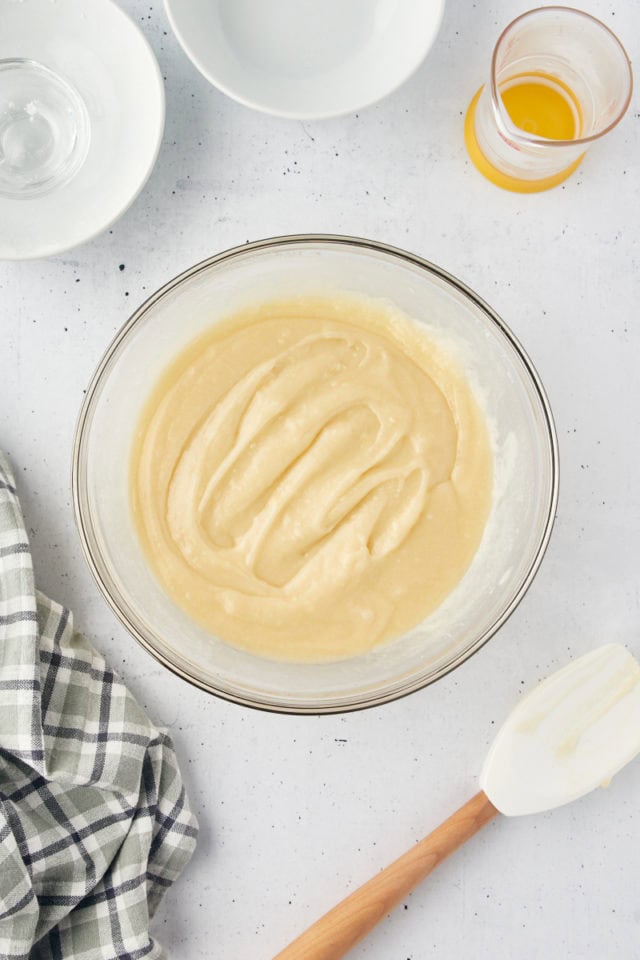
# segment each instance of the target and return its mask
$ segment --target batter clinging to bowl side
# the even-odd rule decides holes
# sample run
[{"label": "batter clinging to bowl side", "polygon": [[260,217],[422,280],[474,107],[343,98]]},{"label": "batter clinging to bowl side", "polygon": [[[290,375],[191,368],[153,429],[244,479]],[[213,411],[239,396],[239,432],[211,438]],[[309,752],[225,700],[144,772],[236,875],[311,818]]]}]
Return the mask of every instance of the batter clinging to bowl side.
[{"label": "batter clinging to bowl side", "polygon": [[216,325],[178,356],[160,379],[144,409],[133,446],[130,490],[134,517],[147,558],[167,592],[190,617],[226,641],[261,655],[295,661],[318,661],[351,657],[403,632],[422,621],[460,581],[480,543],[492,499],[492,457],[484,419],[460,370],[410,321],[388,305],[346,295],[334,298],[300,298],[263,304]]}]

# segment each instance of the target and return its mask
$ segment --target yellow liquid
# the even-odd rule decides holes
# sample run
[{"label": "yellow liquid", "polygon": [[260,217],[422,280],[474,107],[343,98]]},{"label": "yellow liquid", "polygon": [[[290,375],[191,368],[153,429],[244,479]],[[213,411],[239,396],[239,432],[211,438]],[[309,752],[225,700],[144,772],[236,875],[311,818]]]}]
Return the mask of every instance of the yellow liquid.
[{"label": "yellow liquid", "polygon": [[576,111],[579,116],[579,108],[574,96],[570,90],[554,78],[548,78],[543,74],[530,74],[523,76],[522,81],[500,90],[500,95],[511,120],[518,129],[530,134],[552,140],[573,140],[579,133],[576,122]]}]

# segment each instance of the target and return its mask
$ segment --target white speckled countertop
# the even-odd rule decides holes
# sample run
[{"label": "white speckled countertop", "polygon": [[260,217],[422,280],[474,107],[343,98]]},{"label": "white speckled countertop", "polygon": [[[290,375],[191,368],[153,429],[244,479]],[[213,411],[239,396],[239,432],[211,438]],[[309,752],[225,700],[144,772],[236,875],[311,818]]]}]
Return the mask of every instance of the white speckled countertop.
[{"label": "white speckled countertop", "polygon": [[[160,4],[129,0],[123,5],[141,25],[157,54],[167,84],[167,125],[159,162],[143,195],[110,232],[73,252],[44,261],[0,264],[1,383],[0,440],[16,467],[41,588],[75,611],[76,622],[111,660],[156,721],[171,729],[202,830],[196,858],[163,904],[154,928],[173,958],[269,959],[309,922],[432,828],[477,788],[475,779],[493,732],[521,691],[568,659],[610,639],[622,641],[640,656],[640,375],[640,323],[640,116],[637,98],[619,128],[591,150],[578,173],[561,188],[531,197],[501,192],[481,178],[466,159],[461,118],[471,95],[484,79],[496,34],[526,3],[449,3],[439,40],[425,64],[406,86],[380,105],[344,119],[303,124],[264,116],[237,105],[208,85],[177,47]],[[256,713],[213,699],[170,675],[131,640],[102,600],[81,555],[70,503],[70,457],[75,421],[84,389],[109,339],[146,295],[187,266],[229,246],[270,235],[311,231],[348,233],[384,240],[426,256],[473,286],[510,324],[537,364],[555,412],[561,448],[561,500],[551,547],[533,587],[512,619],[476,657],[431,688],[383,708],[339,718],[290,718]],[[544,816],[495,822],[443,866],[351,956],[371,960],[473,959],[478,960],[632,960],[639,952],[640,760],[618,775],[610,789]],[[590,0],[587,9],[616,29],[634,61],[640,49],[640,5]]]}]

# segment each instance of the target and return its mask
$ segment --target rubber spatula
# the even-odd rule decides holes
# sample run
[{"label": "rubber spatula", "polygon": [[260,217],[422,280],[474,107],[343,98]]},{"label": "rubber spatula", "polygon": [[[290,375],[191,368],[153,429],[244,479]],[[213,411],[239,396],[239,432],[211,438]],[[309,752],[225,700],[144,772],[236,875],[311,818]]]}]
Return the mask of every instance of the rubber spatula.
[{"label": "rubber spatula", "polygon": [[339,960],[423,880],[436,866],[499,813],[510,816],[543,812],[572,801],[605,784],[640,751],[640,665],[624,647],[610,643],[580,658],[546,679],[517,705],[500,730],[488,754],[480,778],[481,790],[437,829],[328,912],[275,958],[275,960]]}]

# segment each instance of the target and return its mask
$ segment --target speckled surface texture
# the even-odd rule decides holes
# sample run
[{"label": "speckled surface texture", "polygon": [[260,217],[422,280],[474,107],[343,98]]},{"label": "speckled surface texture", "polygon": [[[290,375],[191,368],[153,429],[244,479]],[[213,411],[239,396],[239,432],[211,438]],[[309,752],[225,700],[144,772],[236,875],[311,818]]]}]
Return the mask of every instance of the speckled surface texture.
[{"label": "speckled surface texture", "polygon": [[[233,103],[201,78],[176,44],[161,6],[129,0],[124,4],[153,44],[166,80],[168,126],[157,166],[143,195],[109,233],[68,254],[40,262],[0,264],[1,384],[0,441],[15,466],[41,588],[74,609],[77,623],[117,668],[156,722],[169,725],[201,824],[200,849],[157,917],[155,931],[175,958],[270,958],[303,927],[430,829],[470,795],[492,733],[520,692],[567,659],[607,640],[620,640],[640,655],[640,485],[640,328],[636,311],[640,295],[640,109],[636,98],[620,128],[591,150],[578,173],[562,187],[533,197],[502,193],[479,176],[467,160],[462,141],[462,112],[484,76],[498,30],[526,7],[516,2],[449,4],[439,40],[425,64],[407,85],[382,104],[343,119],[305,124],[266,117]],[[260,714],[214,700],[164,671],[126,635],[102,600],[82,558],[70,502],[70,449],[82,393],[106,345],[134,307],[168,278],[206,256],[251,238],[307,231],[344,232],[388,241],[428,257],[470,284],[504,317],[527,347],[548,389],[558,425],[562,470],[560,507],[550,549],[534,585],[513,618],[480,654],[437,685],[384,708],[345,717],[297,719]],[[637,957],[640,929],[639,760],[618,776],[610,789],[544,816],[494,823],[440,869],[351,956],[371,960],[472,957],[476,960],[596,960]],[[640,6],[592,0],[587,8],[616,29],[634,60],[640,48]]]}]

